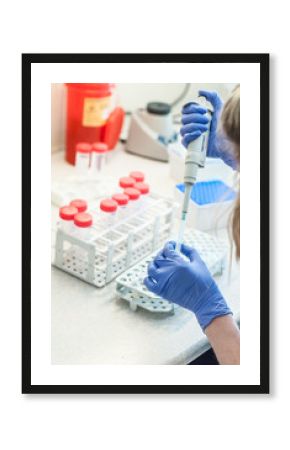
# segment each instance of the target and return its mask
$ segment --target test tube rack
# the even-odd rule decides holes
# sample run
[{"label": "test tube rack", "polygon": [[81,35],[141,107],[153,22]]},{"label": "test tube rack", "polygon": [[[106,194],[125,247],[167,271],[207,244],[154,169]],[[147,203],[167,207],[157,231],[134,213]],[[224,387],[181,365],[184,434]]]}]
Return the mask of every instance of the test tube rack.
[{"label": "test tube rack", "polygon": [[[147,269],[148,265],[154,258],[157,252],[156,251],[142,260],[118,277],[116,281],[116,286],[117,294],[123,299],[129,302],[130,307],[134,312],[139,307],[154,313],[174,313],[177,306],[173,303],[163,299],[155,294],[147,290],[143,282],[144,279],[147,275]],[[196,230],[189,230],[185,232],[184,243],[193,247],[198,251],[201,257],[207,266],[212,276],[217,276],[223,274],[226,256],[228,252],[228,246],[226,242],[204,232]]]},{"label": "test tube rack", "polygon": [[83,240],[72,233],[67,233],[58,227],[56,232],[55,245],[55,256],[53,264],[60,269],[80,279],[98,287],[102,287],[140,260],[162,245],[171,234],[176,206],[171,200],[150,193],[145,204],[111,227],[101,231],[97,212],[99,206],[92,204],[88,212],[93,216],[94,222],[90,239]]}]

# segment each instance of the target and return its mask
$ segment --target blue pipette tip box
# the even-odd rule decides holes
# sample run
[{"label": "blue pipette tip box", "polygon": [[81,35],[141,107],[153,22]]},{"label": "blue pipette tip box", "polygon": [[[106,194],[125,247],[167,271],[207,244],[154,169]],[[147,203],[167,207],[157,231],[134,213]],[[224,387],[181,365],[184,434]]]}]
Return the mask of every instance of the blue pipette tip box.
[{"label": "blue pipette tip box", "polygon": [[[224,228],[228,226],[233,204],[237,194],[234,189],[233,189],[221,180],[215,179],[212,180],[200,181],[193,186],[191,194],[191,201],[189,207],[188,224],[200,230],[207,231],[214,230],[218,228]],[[184,183],[176,184],[175,195],[176,199],[182,204],[183,195],[185,188]]]},{"label": "blue pipette tip box", "polygon": [[[201,206],[216,203],[222,202],[231,201],[235,199],[236,195],[235,191],[232,189],[221,180],[212,180],[208,181],[204,181],[198,182],[193,186],[191,194],[191,200],[197,204]],[[184,193],[185,188],[183,183],[175,185],[180,192]]]}]

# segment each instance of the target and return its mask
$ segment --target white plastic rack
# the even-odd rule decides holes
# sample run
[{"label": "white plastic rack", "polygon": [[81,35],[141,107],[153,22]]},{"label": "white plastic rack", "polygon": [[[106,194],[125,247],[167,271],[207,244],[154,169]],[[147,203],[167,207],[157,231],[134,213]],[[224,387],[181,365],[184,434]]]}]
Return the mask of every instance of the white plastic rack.
[{"label": "white plastic rack", "polygon": [[54,265],[68,273],[98,287],[102,287],[155,249],[159,248],[172,233],[174,214],[176,206],[170,200],[151,194],[146,198],[146,203],[110,228],[103,231],[98,220],[98,204],[92,205],[88,212],[95,218],[90,238],[85,241],[72,233],[68,234],[58,227],[56,232]]},{"label": "white plastic rack", "polygon": [[[129,302],[131,310],[135,311],[140,307],[154,313],[173,313],[177,306],[172,303],[157,296],[148,290],[142,282],[147,275],[147,270],[148,264],[155,258],[157,251],[145,258],[118,277],[116,281],[116,289],[119,296],[123,299]],[[225,241],[203,232],[195,230],[185,232],[184,242],[197,250],[213,276],[221,275],[224,269],[225,259],[228,252],[228,246]]]}]

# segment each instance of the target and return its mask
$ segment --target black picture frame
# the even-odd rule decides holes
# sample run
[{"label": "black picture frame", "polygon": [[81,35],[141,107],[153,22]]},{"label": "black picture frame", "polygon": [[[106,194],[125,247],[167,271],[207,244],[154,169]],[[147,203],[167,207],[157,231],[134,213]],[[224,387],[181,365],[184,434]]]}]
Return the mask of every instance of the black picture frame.
[{"label": "black picture frame", "polygon": [[[269,70],[270,54],[242,54],[22,54],[22,61],[22,393],[71,394],[175,394],[246,394],[269,393],[269,193],[270,189],[269,180]],[[149,63],[254,63],[260,65],[260,149],[263,156],[260,160],[260,258],[261,265],[260,276],[260,383],[256,385],[136,385],[129,386],[114,385],[31,385],[31,378],[31,67],[33,63],[140,63],[144,64]]]}]

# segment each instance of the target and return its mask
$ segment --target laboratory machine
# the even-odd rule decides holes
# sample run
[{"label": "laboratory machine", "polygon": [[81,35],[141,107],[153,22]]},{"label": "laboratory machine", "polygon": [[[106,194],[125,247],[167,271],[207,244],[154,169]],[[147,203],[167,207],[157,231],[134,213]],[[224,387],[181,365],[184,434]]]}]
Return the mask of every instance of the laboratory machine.
[{"label": "laboratory machine", "polygon": [[133,112],[131,119],[129,131],[126,146],[126,151],[148,158],[164,161],[168,161],[168,145],[177,140],[177,134],[174,129],[171,108],[169,104],[161,102],[151,102],[147,104],[146,109],[140,108]]}]

